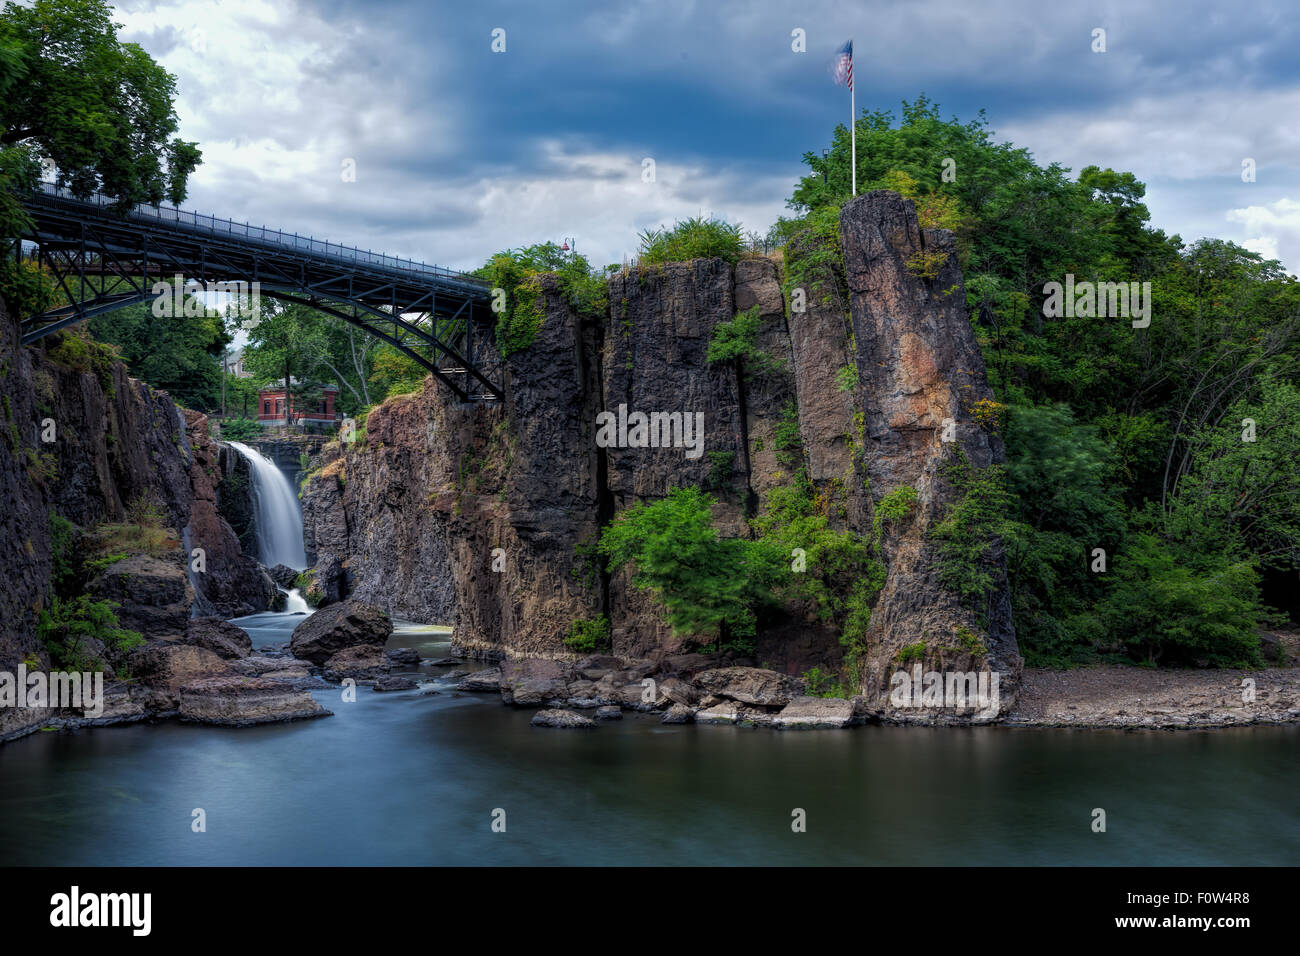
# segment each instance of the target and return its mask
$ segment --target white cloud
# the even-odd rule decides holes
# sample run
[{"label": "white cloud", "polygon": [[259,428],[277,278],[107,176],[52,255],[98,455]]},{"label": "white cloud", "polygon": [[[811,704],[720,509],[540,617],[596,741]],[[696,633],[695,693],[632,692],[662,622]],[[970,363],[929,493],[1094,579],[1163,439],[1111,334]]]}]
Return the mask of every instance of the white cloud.
[{"label": "white cloud", "polygon": [[1228,221],[1240,223],[1251,237],[1241,242],[1245,247],[1268,258],[1280,259],[1294,274],[1300,261],[1300,201],[1283,198],[1266,205],[1254,205],[1231,210],[1225,215]]}]

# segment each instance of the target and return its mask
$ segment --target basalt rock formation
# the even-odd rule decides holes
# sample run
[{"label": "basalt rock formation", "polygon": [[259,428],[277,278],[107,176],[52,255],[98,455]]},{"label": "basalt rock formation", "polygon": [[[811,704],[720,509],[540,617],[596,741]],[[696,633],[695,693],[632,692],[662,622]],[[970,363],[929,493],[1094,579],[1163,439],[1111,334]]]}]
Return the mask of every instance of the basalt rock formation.
[{"label": "basalt rock formation", "polygon": [[[652,594],[632,587],[627,571],[604,577],[585,556],[601,529],[618,512],[687,485],[703,486],[715,498],[714,523],[723,536],[745,536],[769,489],[791,482],[791,463],[778,452],[796,422],[805,472],[833,527],[875,540],[877,505],[891,492],[908,486],[916,496],[905,518],[879,523],[879,554],[887,570],[859,666],[853,718],[968,720],[960,710],[902,711],[889,702],[890,679],[905,659],[931,670],[999,671],[1003,711],[1013,702],[1020,665],[1006,597],[1004,561],[995,546],[987,563],[996,584],[983,607],[971,607],[941,583],[933,531],[961,494],[947,475],[954,459],[980,470],[1002,461],[1002,445],[979,403],[995,408],[970,324],[952,235],[919,227],[913,204],[894,193],[880,191],[857,198],[842,210],[839,239],[843,263],[800,289],[768,258],[710,259],[629,269],[610,277],[604,315],[577,314],[552,276],[540,278],[543,321],[531,345],[504,358],[506,394],[503,402],[457,405],[434,383],[372,411],[359,441],[329,445],[303,487],[304,516],[310,549],[343,561],[351,594],[400,616],[454,624],[457,651],[481,658],[577,660],[565,642],[575,621],[610,620],[610,653],[621,661],[642,660],[662,678],[695,642],[672,631]],[[809,609],[796,606],[762,621],[749,662],[792,676],[815,666],[836,672],[843,658],[838,629]],[[704,439],[701,447],[601,447],[597,414],[702,413]],[[752,307],[761,320],[757,344],[770,361],[749,366],[707,362],[708,346],[719,324]],[[848,721],[805,702],[790,724]],[[544,702],[549,693],[507,674],[504,690]],[[695,705],[665,697],[664,707]]]},{"label": "basalt rock formation", "polygon": [[221,472],[205,416],[180,410],[167,394],[129,377],[125,367],[101,347],[73,335],[52,337],[32,347],[20,346],[17,322],[0,302],[0,520],[6,548],[0,549],[0,669],[11,670],[20,660],[35,658],[47,667],[49,655],[36,637],[37,613],[50,604],[54,574],[51,523],[55,516],[74,523],[79,540],[98,526],[132,522],[147,508],[166,532],[151,542],[151,554],[135,553],[86,575],[86,590],[94,596],[119,602],[121,623],[157,638],[182,639],[188,618],[196,613],[231,615],[265,609],[272,587],[215,509]]}]

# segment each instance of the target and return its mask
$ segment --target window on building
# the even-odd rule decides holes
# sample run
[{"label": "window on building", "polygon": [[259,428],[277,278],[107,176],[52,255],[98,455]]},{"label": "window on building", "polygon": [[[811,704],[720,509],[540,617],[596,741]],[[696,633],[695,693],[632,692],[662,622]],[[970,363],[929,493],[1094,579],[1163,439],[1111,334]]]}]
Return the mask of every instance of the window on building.
[{"label": "window on building", "polygon": [[263,413],[267,415],[271,414],[271,402],[268,400],[264,402],[264,411]]}]

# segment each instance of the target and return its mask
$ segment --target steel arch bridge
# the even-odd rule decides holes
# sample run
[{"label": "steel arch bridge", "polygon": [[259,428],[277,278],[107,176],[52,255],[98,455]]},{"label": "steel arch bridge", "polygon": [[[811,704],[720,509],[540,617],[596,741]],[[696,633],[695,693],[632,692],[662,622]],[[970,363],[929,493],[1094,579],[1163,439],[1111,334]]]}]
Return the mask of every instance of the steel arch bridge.
[{"label": "steel arch bridge", "polygon": [[23,345],[91,317],[154,298],[153,285],[179,275],[209,288],[244,283],[270,298],[304,305],[334,316],[392,345],[423,367],[463,401],[502,399],[502,367],[491,344],[495,321],[489,284],[464,273],[299,235],[167,207],[138,205],[123,214],[103,195],[81,200],[52,184],[43,182],[39,190],[20,197],[35,226],[23,239],[36,245],[38,259],[53,275],[68,304],[22,318]]}]

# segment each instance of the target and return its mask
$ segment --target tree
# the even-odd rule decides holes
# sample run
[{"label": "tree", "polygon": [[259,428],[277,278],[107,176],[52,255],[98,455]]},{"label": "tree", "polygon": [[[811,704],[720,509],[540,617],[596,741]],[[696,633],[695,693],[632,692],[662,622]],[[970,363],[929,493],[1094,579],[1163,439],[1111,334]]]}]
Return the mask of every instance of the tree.
[{"label": "tree", "polygon": [[176,80],[135,43],[120,43],[109,5],[103,0],[36,0],[29,8],[9,1],[0,15],[0,58],[6,78],[0,92],[0,148],[27,147],[55,164],[58,182],[84,197],[98,190],[126,207],[139,202],[179,204],[185,197],[188,177],[201,160],[197,144],[177,139],[178,118],[173,107]]}]

